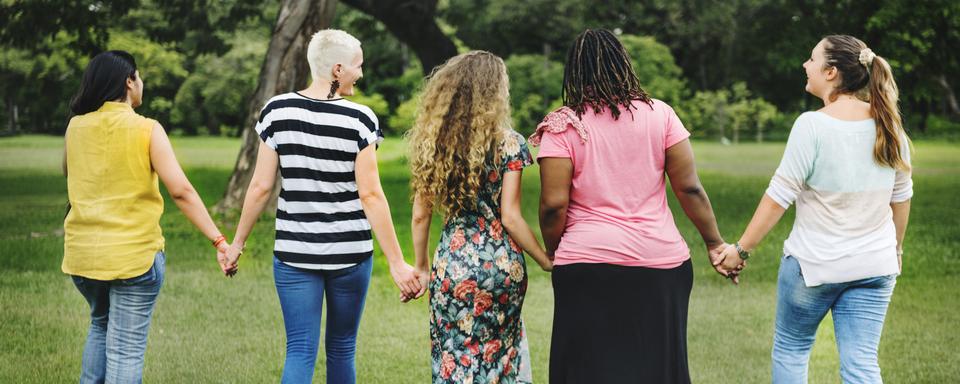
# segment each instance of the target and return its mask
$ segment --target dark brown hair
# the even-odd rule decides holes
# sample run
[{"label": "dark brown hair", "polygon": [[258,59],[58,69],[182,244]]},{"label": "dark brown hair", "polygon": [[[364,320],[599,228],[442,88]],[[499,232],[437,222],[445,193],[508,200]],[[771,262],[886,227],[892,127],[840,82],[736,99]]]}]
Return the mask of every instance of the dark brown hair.
[{"label": "dark brown hair", "polygon": [[98,110],[106,101],[125,100],[127,90],[126,85],[126,79],[135,80],[137,68],[136,63],[132,55],[125,51],[114,50],[104,52],[97,55],[89,62],[84,72],[80,88],[72,100],[70,106],[74,115],[81,115]]},{"label": "dark brown hair", "polygon": [[831,35],[824,37],[824,53],[827,66],[835,67],[839,71],[840,82],[830,97],[832,101],[840,94],[856,94],[867,88],[871,115],[876,121],[876,139],[874,149],[874,158],[879,164],[898,169],[908,169],[909,165],[903,159],[901,148],[904,140],[909,141],[902,127],[902,120],[898,105],[898,88],[893,77],[891,67],[884,58],[869,53],[865,54],[861,63],[861,53],[869,49],[864,42],[854,37],[846,35]]},{"label": "dark brown hair", "polygon": [[575,111],[581,117],[588,106],[598,114],[609,107],[615,120],[619,118],[621,105],[629,111],[634,100],[639,100],[652,106],[652,101],[646,92],[641,88],[639,79],[634,71],[628,54],[622,44],[613,33],[605,29],[588,29],[577,37],[568,52],[564,73],[563,88],[563,104]]}]

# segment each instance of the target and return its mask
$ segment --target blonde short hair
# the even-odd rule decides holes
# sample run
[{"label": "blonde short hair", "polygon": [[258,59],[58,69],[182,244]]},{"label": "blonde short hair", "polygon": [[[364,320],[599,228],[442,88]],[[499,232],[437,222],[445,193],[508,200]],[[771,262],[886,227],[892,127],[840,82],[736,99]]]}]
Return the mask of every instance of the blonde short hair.
[{"label": "blonde short hair", "polygon": [[329,80],[331,68],[337,64],[349,64],[353,60],[354,56],[359,50],[361,44],[359,40],[345,31],[334,29],[325,29],[317,32],[313,35],[308,45],[307,58],[313,79],[322,79]]}]

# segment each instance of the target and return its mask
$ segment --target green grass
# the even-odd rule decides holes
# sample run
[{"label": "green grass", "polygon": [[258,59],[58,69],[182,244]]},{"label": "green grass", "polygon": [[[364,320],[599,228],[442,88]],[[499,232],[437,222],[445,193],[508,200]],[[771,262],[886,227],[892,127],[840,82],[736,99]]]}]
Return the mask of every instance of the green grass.
[{"label": "green grass", "polygon": [[[284,353],[283,327],[271,272],[272,220],[260,220],[241,263],[241,272],[234,280],[221,277],[208,244],[168,199],[162,225],[167,242],[168,273],[150,333],[144,380],[156,383],[257,383],[278,381]],[[88,306],[59,268],[62,252],[62,219],[67,187],[59,171],[62,149],[62,137],[22,136],[0,140],[0,383],[40,383],[76,381],[88,319]],[[956,218],[960,213],[956,192],[960,187],[960,146],[939,142],[916,143],[913,213],[905,247],[904,274],[900,277],[887,318],[880,355],[885,381],[893,383],[943,383],[960,378],[960,337],[953,327],[959,322],[960,295],[956,294],[960,276],[960,226]],[[692,378],[697,383],[768,383],[779,250],[791,227],[792,209],[756,252],[739,288],[730,285],[709,268],[698,234],[671,199],[677,223],[693,251],[696,280],[690,306],[688,345]],[[426,301],[400,305],[382,256],[378,254],[360,333],[358,360],[359,383],[421,383],[429,381],[430,363]],[[734,240],[746,225],[782,153],[782,143],[729,146],[699,142],[694,144],[702,180],[713,202],[724,236]],[[172,139],[183,167],[208,206],[222,195],[239,146],[237,139],[208,138]],[[529,336],[536,382],[546,382],[553,298],[548,274],[532,268],[524,315]],[[380,148],[381,174],[407,258],[411,260],[407,173],[400,139],[391,138]],[[823,322],[811,359],[810,382],[839,383],[837,355],[831,322]],[[535,166],[524,173],[524,213],[536,229],[538,177]],[[217,218],[225,234],[233,233],[232,219]],[[317,366],[316,381],[323,382],[323,356]]]}]

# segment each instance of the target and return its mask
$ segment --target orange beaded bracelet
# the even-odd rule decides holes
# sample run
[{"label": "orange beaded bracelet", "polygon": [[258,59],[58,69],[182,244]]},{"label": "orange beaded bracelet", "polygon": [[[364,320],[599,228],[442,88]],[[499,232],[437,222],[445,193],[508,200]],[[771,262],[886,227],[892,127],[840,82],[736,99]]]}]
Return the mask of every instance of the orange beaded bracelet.
[{"label": "orange beaded bracelet", "polygon": [[217,236],[212,242],[212,244],[215,248],[219,248],[219,245],[225,242],[226,242],[226,240],[225,236],[221,235]]}]

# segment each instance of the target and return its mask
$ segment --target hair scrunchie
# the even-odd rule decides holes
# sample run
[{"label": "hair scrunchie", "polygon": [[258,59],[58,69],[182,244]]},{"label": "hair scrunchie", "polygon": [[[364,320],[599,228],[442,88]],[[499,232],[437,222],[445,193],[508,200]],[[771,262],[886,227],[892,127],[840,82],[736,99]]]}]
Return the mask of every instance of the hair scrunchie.
[{"label": "hair scrunchie", "polygon": [[859,54],[859,61],[863,66],[867,68],[868,72],[872,65],[874,60],[877,56],[870,48],[866,48],[861,50]]}]

